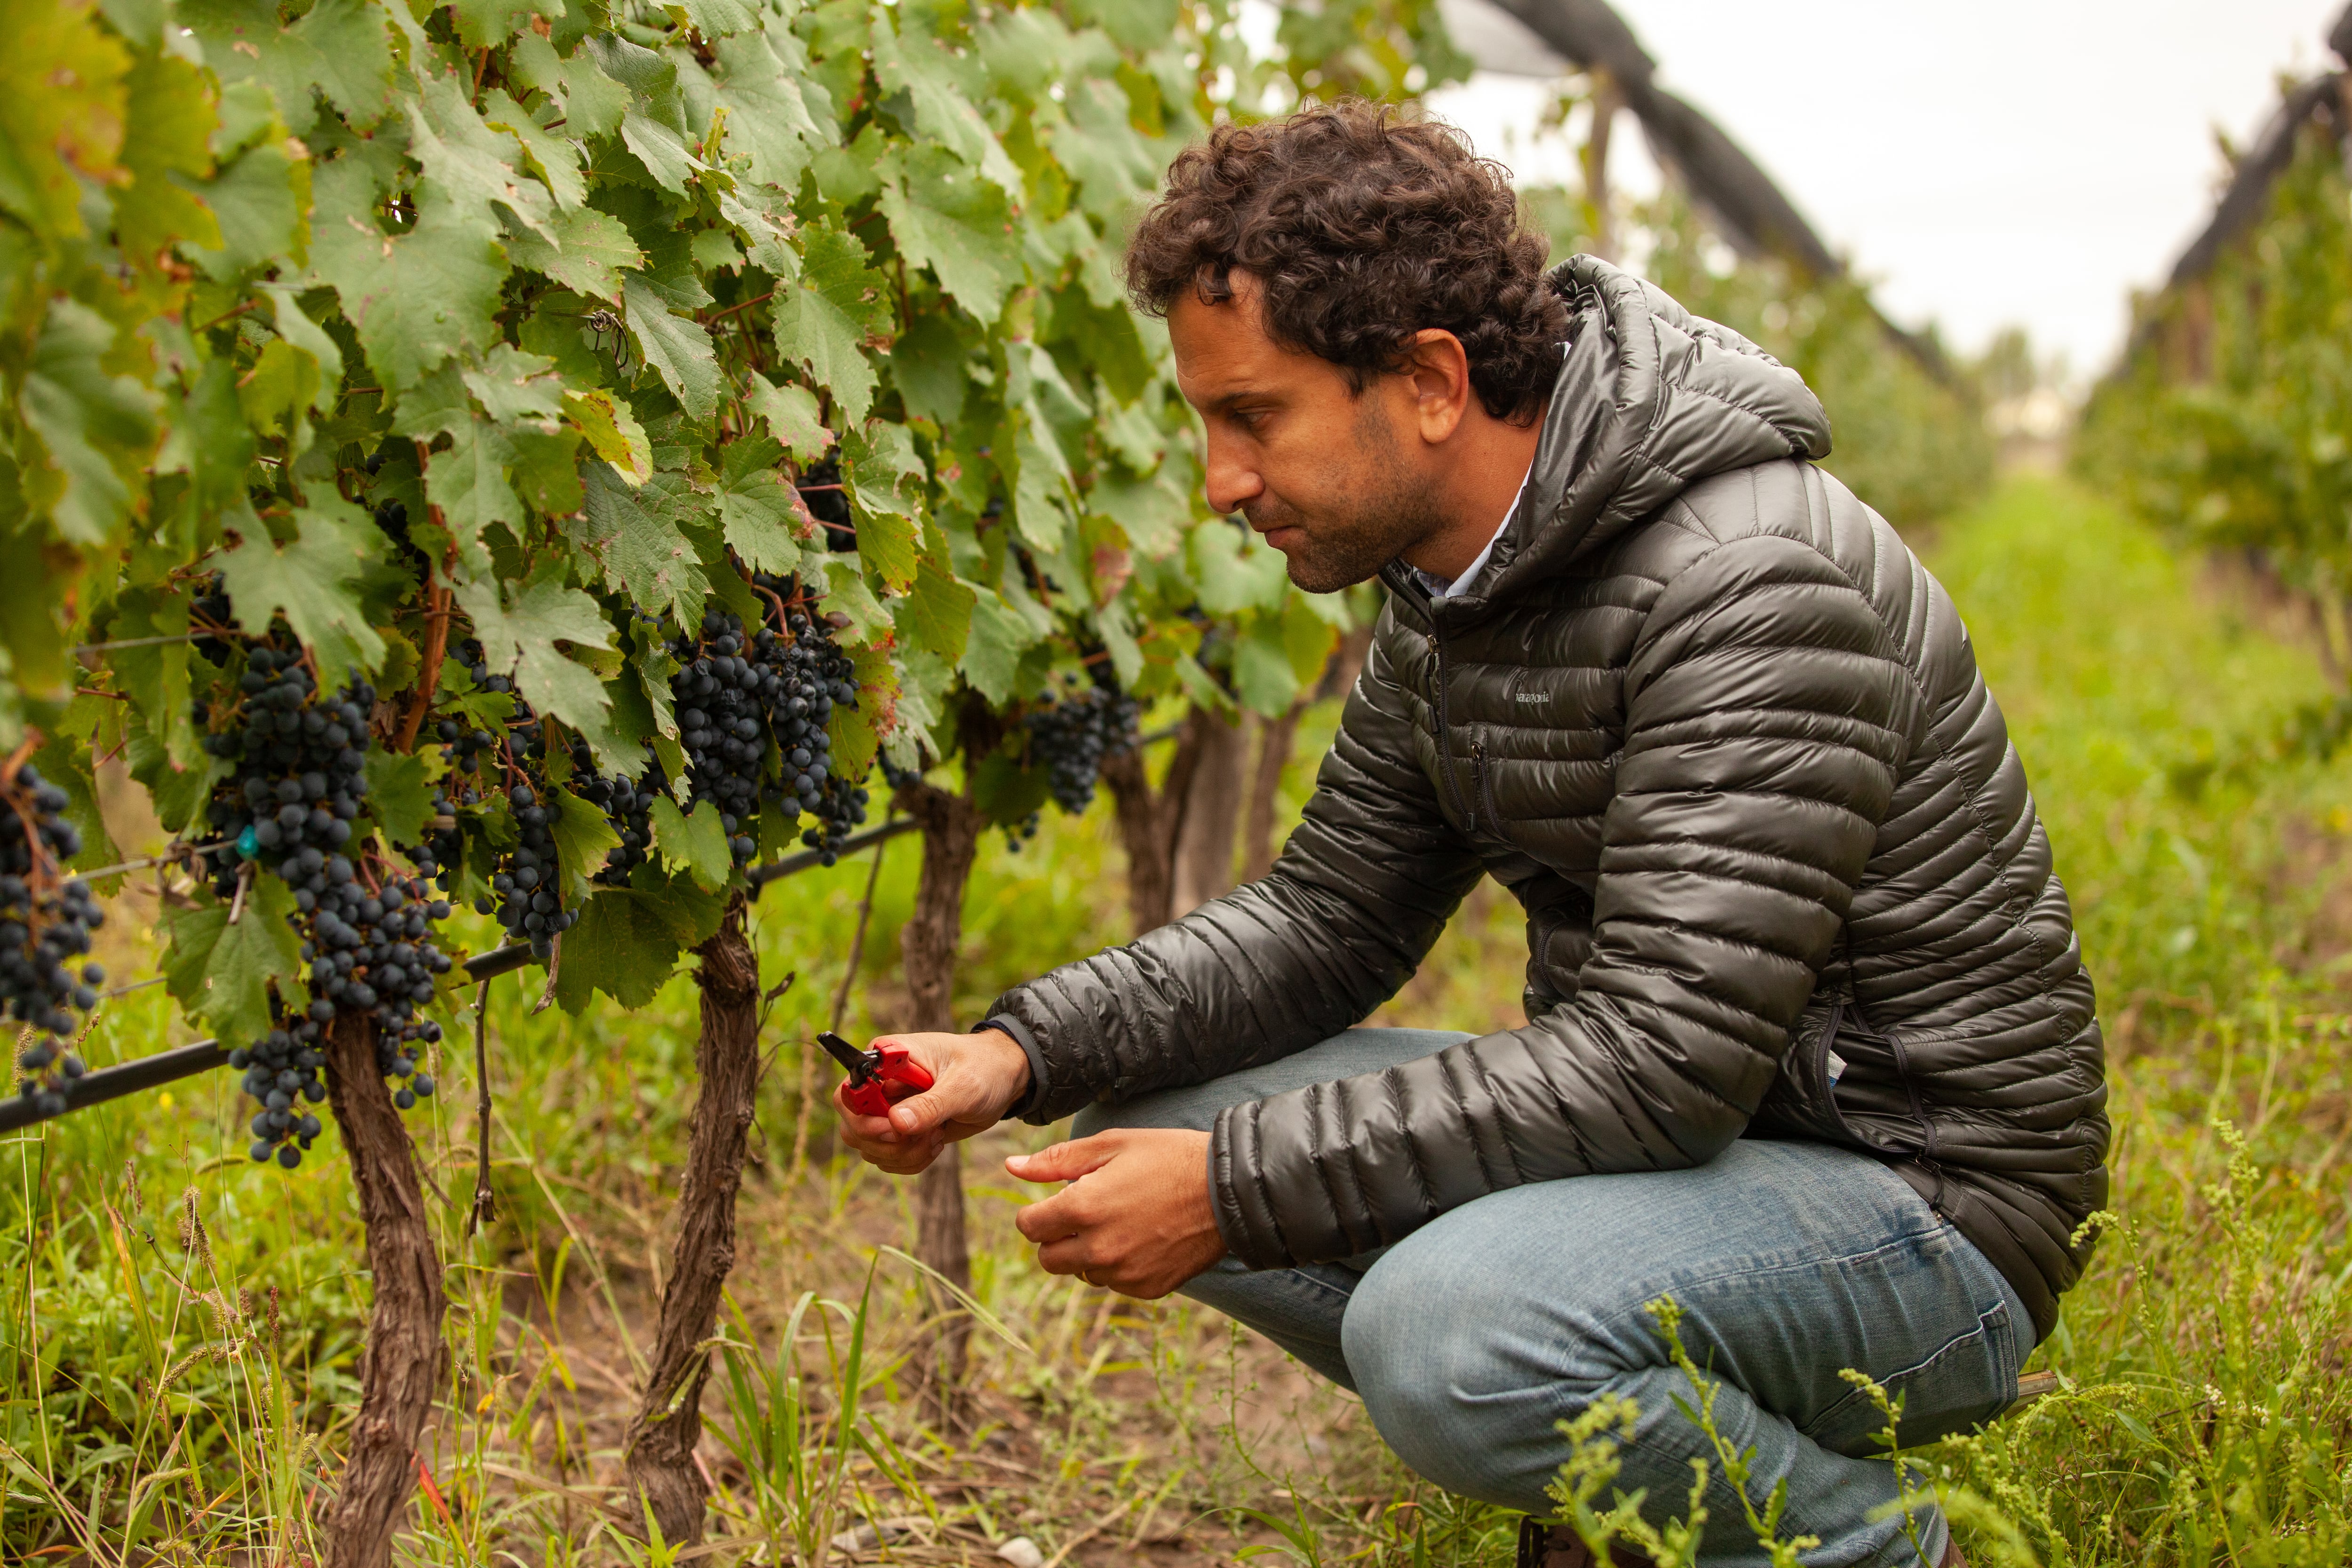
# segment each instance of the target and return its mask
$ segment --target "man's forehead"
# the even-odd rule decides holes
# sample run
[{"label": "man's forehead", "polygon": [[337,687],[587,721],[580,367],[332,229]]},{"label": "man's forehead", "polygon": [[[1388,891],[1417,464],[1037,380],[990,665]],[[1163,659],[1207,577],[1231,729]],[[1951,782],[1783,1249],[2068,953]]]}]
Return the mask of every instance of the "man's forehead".
[{"label": "man's forehead", "polygon": [[1210,304],[1187,292],[1171,304],[1169,319],[1179,389],[1188,402],[1206,410],[1249,395],[1276,392],[1326,366],[1316,356],[1276,342],[1264,330],[1255,300],[1236,273],[1234,294],[1226,300]]}]

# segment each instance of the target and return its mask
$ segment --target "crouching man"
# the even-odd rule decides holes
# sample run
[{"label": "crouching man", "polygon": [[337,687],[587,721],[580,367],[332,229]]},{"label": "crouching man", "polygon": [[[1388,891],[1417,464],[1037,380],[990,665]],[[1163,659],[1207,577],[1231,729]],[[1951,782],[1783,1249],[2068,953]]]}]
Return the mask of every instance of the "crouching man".
[{"label": "crouching man", "polygon": [[[1797,374],[1629,275],[1585,257],[1547,272],[1504,174],[1444,130],[1349,105],[1215,134],[1177,160],[1126,261],[1138,306],[1167,317],[1181,389],[1205,423],[1208,500],[1245,516],[1311,592],[1381,578],[1388,604],[1304,818],[1270,874],[1164,928],[1012,990],[975,1034],[898,1036],[937,1080],[884,1119],[847,1115],[849,1142],[899,1174],[1007,1115],[1043,1125],[1076,1111],[1076,1140],[1009,1163],[1016,1178],[1068,1184],[1019,1218],[1045,1268],[1141,1299],[1180,1290],[1250,1325],[1360,1398],[1403,1460],[1444,1488],[1540,1515],[1565,1447],[1557,1425],[1607,1394],[1639,1405],[1618,1486],[1678,1510],[1706,1440],[1675,1406],[1685,1390],[1643,1304],[1672,1296],[1729,1441],[1755,1451],[1754,1500],[1786,1483],[1785,1532],[1820,1537],[1811,1565],[1916,1563],[1872,1405],[1839,1375],[1858,1368],[1901,1399],[1906,1442],[1965,1428],[2000,1411],[2084,1258],[2071,1238],[2105,1195],[2103,1057],[2091,986],[2024,776],[1952,603],[1891,529],[1822,469],[1829,424]],[[1399,990],[1473,884],[1493,875],[1528,910],[1527,1026],[1484,1036],[1352,1027]],[[1717,1465],[1703,1561],[1763,1563]],[[1929,1565],[1961,1561],[1933,1512],[1921,1521]]]}]

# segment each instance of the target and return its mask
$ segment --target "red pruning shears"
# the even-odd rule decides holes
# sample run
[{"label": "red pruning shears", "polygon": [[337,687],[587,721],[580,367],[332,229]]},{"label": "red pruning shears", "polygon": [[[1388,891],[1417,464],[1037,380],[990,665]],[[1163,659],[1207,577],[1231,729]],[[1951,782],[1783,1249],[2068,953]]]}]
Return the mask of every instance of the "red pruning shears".
[{"label": "red pruning shears", "polygon": [[886,1117],[891,1103],[932,1087],[933,1075],[911,1058],[906,1047],[889,1043],[871,1051],[861,1051],[835,1033],[824,1032],[816,1037],[824,1049],[848,1071],[849,1079],[842,1100],[850,1110],[866,1116]]}]

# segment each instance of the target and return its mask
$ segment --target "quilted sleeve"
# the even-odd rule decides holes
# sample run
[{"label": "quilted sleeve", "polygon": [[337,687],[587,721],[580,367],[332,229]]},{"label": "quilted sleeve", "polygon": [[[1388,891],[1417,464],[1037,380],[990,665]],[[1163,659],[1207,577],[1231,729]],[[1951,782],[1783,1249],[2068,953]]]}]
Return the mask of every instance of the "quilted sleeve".
[{"label": "quilted sleeve", "polygon": [[1605,816],[1591,949],[1574,996],[1520,1029],[1485,1036],[1384,1072],[1319,1085],[1228,1109],[1215,1126],[1211,1161],[1221,1226],[1235,1256],[1261,1268],[1331,1259],[1391,1242],[1446,1210],[1503,1186],[1592,1173],[1702,1164],[1737,1138],[1761,1101],[1838,932],[1917,725],[1917,689],[1871,603],[1834,563],[1803,542],[1765,533],[1715,546],[1667,583],[1645,620],[1627,669],[1625,736],[1614,797]]},{"label": "quilted sleeve", "polygon": [[1443,818],[1416,756],[1410,711],[1377,637],[1300,823],[1269,874],[1131,943],[1062,967],[997,999],[989,1021],[1020,1038],[1032,1061],[1034,1091],[1017,1114],[1042,1125],[1099,1098],[1114,1102],[1153,1089],[1196,1083],[1295,1052],[1354,1025],[1393,994],[1411,974],[1483,870],[1475,852]]}]

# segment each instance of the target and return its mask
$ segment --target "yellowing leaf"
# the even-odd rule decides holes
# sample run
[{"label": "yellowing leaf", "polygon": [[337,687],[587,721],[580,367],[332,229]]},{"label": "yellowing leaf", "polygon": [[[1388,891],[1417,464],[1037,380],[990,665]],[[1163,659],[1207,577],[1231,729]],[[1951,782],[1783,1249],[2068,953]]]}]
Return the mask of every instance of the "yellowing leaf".
[{"label": "yellowing leaf", "polygon": [[0,206],[41,235],[62,237],[82,234],[77,174],[101,182],[113,178],[124,137],[125,77],[131,64],[129,53],[100,26],[95,7],[68,0],[35,0],[8,6],[6,47],[0,51]]},{"label": "yellowing leaf", "polygon": [[587,440],[593,452],[612,467],[618,479],[632,487],[643,484],[652,474],[651,450],[644,430],[628,405],[603,391],[567,389],[562,398],[566,415]]}]

